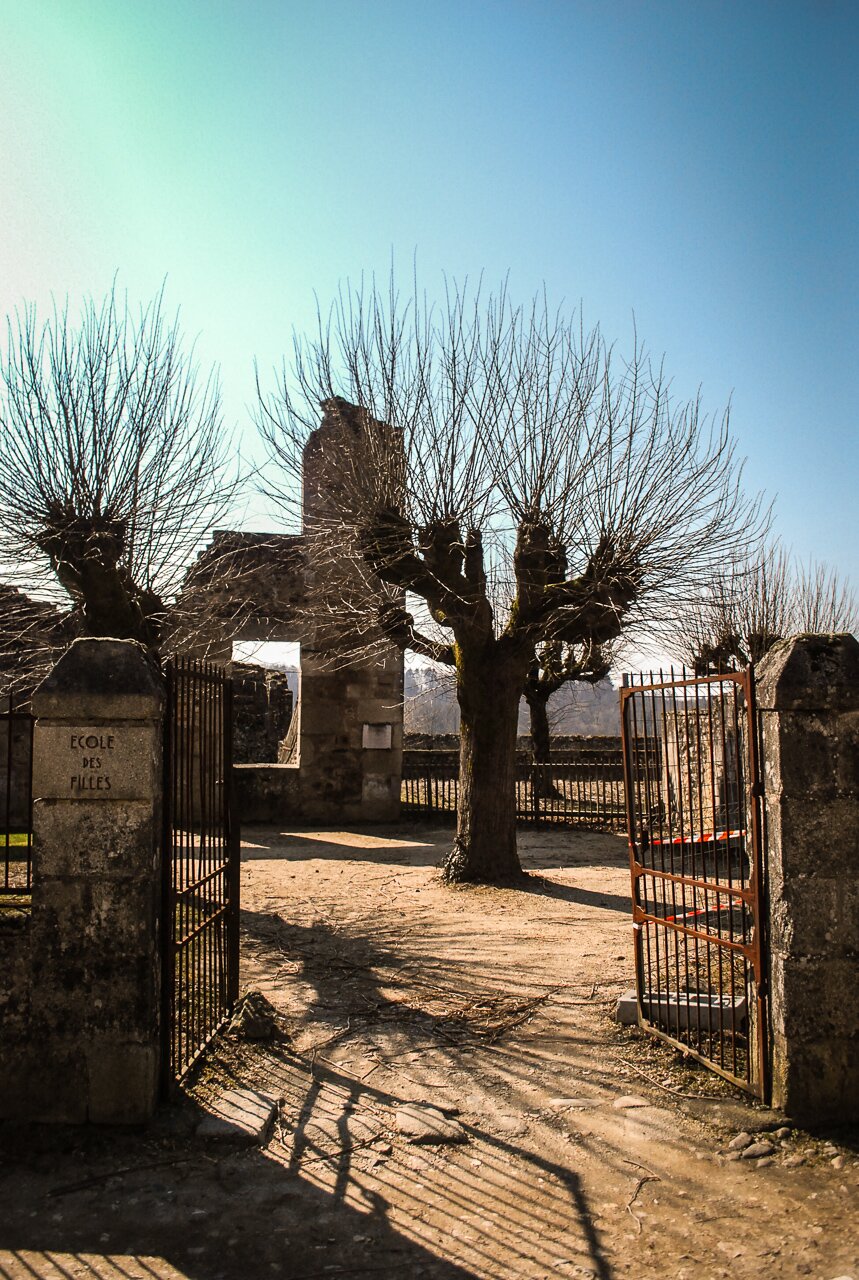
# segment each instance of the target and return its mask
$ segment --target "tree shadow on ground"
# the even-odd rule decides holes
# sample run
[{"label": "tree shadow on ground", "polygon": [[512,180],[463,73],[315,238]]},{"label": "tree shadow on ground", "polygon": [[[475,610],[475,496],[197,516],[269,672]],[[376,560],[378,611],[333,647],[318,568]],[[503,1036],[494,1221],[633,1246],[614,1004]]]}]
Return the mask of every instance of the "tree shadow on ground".
[{"label": "tree shadow on ground", "polygon": [[259,828],[250,826],[242,828],[242,860],[250,862],[271,859],[285,862],[315,859],[327,861],[358,861],[382,864],[402,864],[412,866],[436,866],[444,859],[445,843],[425,838],[422,833],[403,835],[402,825],[388,827],[378,826],[359,831],[308,828],[283,831],[277,828]]}]

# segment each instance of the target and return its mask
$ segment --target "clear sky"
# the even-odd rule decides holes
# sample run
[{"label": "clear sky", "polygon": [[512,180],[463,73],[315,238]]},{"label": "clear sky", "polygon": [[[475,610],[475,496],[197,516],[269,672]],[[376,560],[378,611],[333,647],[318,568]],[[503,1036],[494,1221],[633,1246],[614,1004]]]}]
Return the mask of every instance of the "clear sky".
[{"label": "clear sky", "polygon": [[415,252],[421,280],[432,292],[442,275],[510,277],[511,294],[525,302],[543,284],[628,350],[634,312],[639,332],[666,363],[683,398],[702,387],[705,405],[717,412],[733,396],[733,425],[751,484],[778,495],[779,529],[798,554],[826,559],[859,584],[857,544],[859,261],[859,4],[832,0],[318,0],[0,0],[0,315],[24,302],[104,293],[115,273],[134,301],[150,298],[163,280],[203,361],[220,363],[228,418],[249,436],[254,356],[266,372],[289,349],[291,330],[312,324],[315,290],[324,305],[341,279],[388,271],[392,255],[407,279]]}]

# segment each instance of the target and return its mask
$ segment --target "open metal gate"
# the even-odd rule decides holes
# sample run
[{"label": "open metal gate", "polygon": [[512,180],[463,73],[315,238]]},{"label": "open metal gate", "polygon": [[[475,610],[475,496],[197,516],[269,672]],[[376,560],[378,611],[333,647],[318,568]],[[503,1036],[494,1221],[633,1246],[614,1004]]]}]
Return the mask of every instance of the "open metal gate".
[{"label": "open metal gate", "polygon": [[704,677],[625,677],[620,699],[630,854],[639,1024],[760,1098],[767,1100],[764,922],[759,760],[753,672],[749,670]]},{"label": "open metal gate", "polygon": [[167,705],[165,710],[163,904],[162,1084],[165,1092],[186,1073],[224,1021],[238,995],[239,923],[239,835],[232,795],[232,684],[221,669],[194,659],[174,659],[166,664]]}]

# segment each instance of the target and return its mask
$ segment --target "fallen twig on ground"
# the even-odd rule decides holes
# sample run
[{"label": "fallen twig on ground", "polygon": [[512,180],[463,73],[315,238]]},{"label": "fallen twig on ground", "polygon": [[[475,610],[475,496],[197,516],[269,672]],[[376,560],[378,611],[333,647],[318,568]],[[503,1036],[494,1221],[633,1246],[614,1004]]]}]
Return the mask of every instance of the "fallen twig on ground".
[{"label": "fallen twig on ground", "polygon": [[700,1093],[689,1093],[664,1084],[634,1064],[618,1055],[612,1055],[616,1060],[635,1072],[655,1086],[673,1095],[690,1100],[699,1100],[724,1101],[726,1096]]},{"label": "fallen twig on ground", "polygon": [[656,1174],[646,1174],[638,1179],[632,1195],[626,1206],[627,1211],[637,1224],[638,1232],[640,1235],[642,1229],[641,1224],[641,1219],[632,1211],[632,1205],[635,1201],[644,1185],[650,1182],[658,1182],[662,1180]]},{"label": "fallen twig on ground", "polygon": [[72,1183],[49,1189],[47,1193],[49,1198],[54,1198],[84,1190],[108,1181],[112,1178],[119,1177],[134,1173],[147,1171],[153,1169],[187,1162],[191,1159],[191,1155],[185,1154],[117,1169],[113,1169]]}]

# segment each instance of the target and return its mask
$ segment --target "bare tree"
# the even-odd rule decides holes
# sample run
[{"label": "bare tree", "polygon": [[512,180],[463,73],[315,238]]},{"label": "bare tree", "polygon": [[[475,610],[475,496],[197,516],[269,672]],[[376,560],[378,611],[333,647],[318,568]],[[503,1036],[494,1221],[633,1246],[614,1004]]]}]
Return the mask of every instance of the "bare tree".
[{"label": "bare tree", "polygon": [[[347,588],[350,575],[377,583],[374,634],[454,667],[461,715],[459,803],[456,838],[444,872],[450,881],[502,882],[520,875],[515,828],[515,752],[518,704],[539,646],[578,646],[595,651],[612,642],[625,627],[672,620],[725,556],[744,554],[761,521],[759,504],[742,496],[726,415],[715,425],[705,420],[698,402],[674,404],[665,376],[637,343],[630,359],[620,362],[596,331],[550,311],[543,297],[524,310],[513,307],[505,290],[485,301],[465,288],[452,287],[438,309],[417,296],[402,302],[392,280],[386,296],[371,288],[346,287],[311,341],[295,337],[292,371],[284,366],[273,394],[260,396],[260,425],[281,477],[277,487],[285,511],[295,519],[300,507],[304,449],[333,436],[326,425],[338,420],[360,447],[330,461],[336,496],[303,530],[317,580],[341,584],[334,613],[358,627]],[[403,592],[422,598],[436,627],[428,635],[403,606]],[[317,432],[319,403],[323,405],[323,429]]]},{"label": "bare tree", "polygon": [[32,306],[8,319],[6,348],[0,357],[0,567],[8,580],[48,593],[59,583],[72,603],[77,629],[87,634],[132,638],[156,649],[162,641],[171,597],[190,556],[232,505],[239,481],[222,428],[219,387],[214,372],[201,379],[192,355],[183,354],[178,322],[164,320],[163,292],[134,319],[114,289],[100,305],[88,299],[75,326],[65,306],[41,325]]},{"label": "bare tree", "polygon": [[854,591],[834,571],[819,563],[798,564],[777,540],[765,546],[749,565],[732,565],[718,574],[699,599],[692,602],[678,633],[677,655],[699,675],[758,663],[777,641],[796,634],[856,631],[859,626],[859,609]]}]

